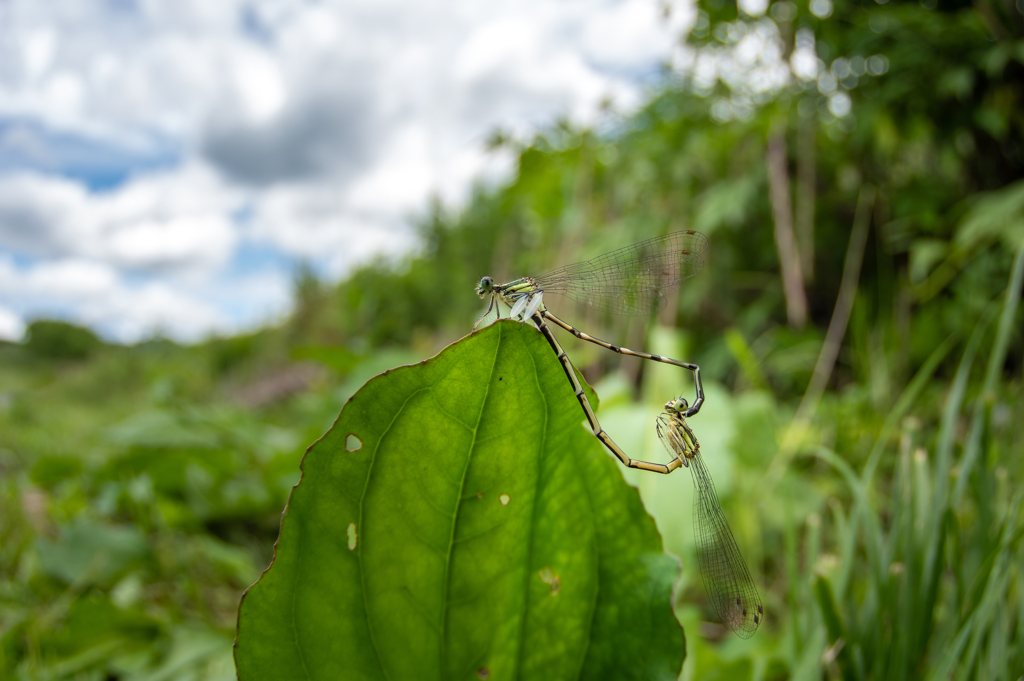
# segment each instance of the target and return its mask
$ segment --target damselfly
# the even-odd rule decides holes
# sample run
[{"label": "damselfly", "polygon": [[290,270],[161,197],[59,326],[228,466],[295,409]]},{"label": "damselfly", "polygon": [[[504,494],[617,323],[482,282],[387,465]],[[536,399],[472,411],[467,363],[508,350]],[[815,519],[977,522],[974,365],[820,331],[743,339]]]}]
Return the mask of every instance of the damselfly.
[{"label": "damselfly", "polygon": [[690,469],[694,484],[693,511],[694,532],[699,566],[705,588],[714,610],[724,624],[742,638],[749,638],[755,632],[763,617],[763,610],[760,598],[720,505],[713,482],[700,455],[700,446],[686,422],[687,401],[680,398],[665,404],[665,412],[658,417],[657,426],[658,436],[675,461]]},{"label": "damselfly", "polygon": [[544,294],[559,294],[595,309],[628,315],[650,314],[663,308],[667,302],[666,293],[682,281],[698,274],[703,267],[702,254],[708,246],[708,238],[694,230],[674,233],[628,246],[584,262],[566,266],[537,277],[524,277],[499,285],[489,276],[482,277],[476,291],[483,298],[490,298],[488,307],[474,328],[501,302],[510,307],[509,318],[532,319],[555,352],[596,437],[626,466],[666,474],[683,464],[676,458],[668,464],[651,463],[632,459],[621,450],[601,427],[576,377],[571,363],[545,322],[550,321],[581,339],[621,354],[673,365],[693,372],[697,397],[685,414],[686,418],[696,414],[705,400],[698,365],[624,348],[593,337],[566,323],[549,312],[543,302]]}]

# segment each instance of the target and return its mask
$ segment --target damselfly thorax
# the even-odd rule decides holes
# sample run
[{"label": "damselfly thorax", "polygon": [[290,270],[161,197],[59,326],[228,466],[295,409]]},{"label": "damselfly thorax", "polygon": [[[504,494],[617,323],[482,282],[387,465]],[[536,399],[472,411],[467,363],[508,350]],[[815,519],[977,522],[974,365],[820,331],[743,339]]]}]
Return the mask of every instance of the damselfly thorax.
[{"label": "damselfly thorax", "polygon": [[658,416],[657,423],[657,432],[671,455],[685,467],[689,467],[690,461],[698,456],[700,452],[700,445],[686,421],[684,415],[688,407],[686,400],[681,398],[665,403],[665,413]]},{"label": "damselfly thorax", "polygon": [[538,311],[543,309],[543,289],[538,286],[535,279],[530,277],[524,277],[505,284],[495,284],[491,278],[484,276],[477,287],[477,292],[483,299],[490,295],[490,304],[487,310],[478,321],[474,328],[488,315],[497,302],[503,303],[510,308],[509,318],[516,318],[521,316],[523,320],[529,319]]}]

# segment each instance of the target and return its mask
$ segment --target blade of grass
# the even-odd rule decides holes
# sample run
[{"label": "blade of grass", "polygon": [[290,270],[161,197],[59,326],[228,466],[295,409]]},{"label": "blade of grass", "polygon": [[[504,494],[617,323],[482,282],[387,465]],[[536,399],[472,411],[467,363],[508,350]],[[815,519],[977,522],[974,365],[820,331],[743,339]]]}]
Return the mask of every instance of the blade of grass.
[{"label": "blade of grass", "polygon": [[[786,523],[783,534],[785,567],[787,575],[798,575],[798,552],[796,522],[790,517]],[[802,625],[804,620],[798,614],[792,621],[791,635],[798,650],[804,646],[804,639],[805,629]],[[790,603],[799,603],[799,593],[801,585],[795,580],[790,580],[788,598]],[[791,510],[787,508],[787,514],[792,514]]]},{"label": "blade of grass", "polygon": [[1007,665],[1007,653],[1008,633],[1012,625],[1011,612],[1007,609],[1002,609],[996,614],[994,625],[990,630],[987,649],[987,654],[982,675],[986,678],[1009,678],[1010,671]]},{"label": "blade of grass", "polygon": [[799,448],[817,409],[838,357],[856,296],[860,273],[875,196],[875,189],[870,185],[863,185],[859,195],[849,242],[839,291],[830,324],[810,381],[792,422],[784,435],[782,444],[769,466],[765,477],[768,491],[773,488],[787,468],[790,460]]},{"label": "blade of grass", "polygon": [[960,471],[953,494],[953,506],[958,506],[978,457],[985,418],[991,408],[997,383],[1006,357],[1015,314],[1020,300],[1022,283],[1024,279],[1024,243],[1022,243],[1015,258],[993,349],[989,359],[982,393],[978,401],[972,420],[969,438],[960,465]]},{"label": "blade of grass", "polygon": [[990,320],[990,315],[986,313],[975,327],[961,361],[945,404],[940,425],[936,448],[936,462],[933,481],[933,494],[936,501],[946,498],[957,421],[961,411],[971,370],[978,347]]},{"label": "blade of grass", "polygon": [[972,615],[963,626],[959,632],[951,645],[947,648],[946,653],[938,664],[933,667],[927,681],[948,681],[953,671],[955,665],[967,643],[969,637],[973,631],[974,621],[974,616]]},{"label": "blade of grass", "polygon": [[1016,562],[1017,580],[1016,591],[1018,595],[1017,600],[1017,622],[1015,642],[1012,649],[1013,655],[1009,661],[1012,668],[1024,668],[1024,570],[1021,570],[1021,565],[1024,565],[1024,544],[1018,550],[1018,557]]},{"label": "blade of grass", "polygon": [[756,390],[768,390],[768,384],[760,365],[756,357],[740,331],[735,328],[730,328],[725,333],[725,340],[726,346],[737,362],[743,374],[752,387]]},{"label": "blade of grass", "polygon": [[821,516],[816,512],[809,515],[806,522],[807,528],[804,556],[806,576],[805,583],[809,583],[811,574],[820,554],[821,548]]},{"label": "blade of grass", "polygon": [[847,681],[859,681],[860,677],[856,673],[847,646],[848,642],[845,629],[830,587],[826,578],[819,576],[814,580],[814,591],[828,634],[830,649],[840,647],[835,657],[840,663],[840,668],[843,678]]},{"label": "blade of grass", "polygon": [[989,315],[985,314],[973,332],[959,366],[944,408],[936,449],[936,463],[931,494],[933,512],[923,519],[925,528],[924,538],[927,543],[924,559],[921,584],[921,597],[922,612],[927,613],[916,630],[916,642],[923,643],[928,640],[934,623],[932,615],[937,597],[942,563],[940,555],[944,546],[945,533],[940,530],[948,505],[948,483],[956,426],[962,407],[969,377],[980,342],[988,325]]},{"label": "blade of grass", "polygon": [[[849,516],[848,528],[841,534],[840,554],[849,558],[841,561],[841,573],[837,583],[837,591],[841,598],[849,584],[854,563],[855,545],[862,514],[869,518],[876,529],[869,534],[881,537],[877,515],[869,511],[870,507],[865,490],[869,488],[879,461],[892,432],[918,398],[937,368],[955,344],[956,336],[950,334],[932,353],[900,395],[884,423],[856,487],[854,507]],[[882,632],[873,626],[870,633],[875,637],[876,649],[882,642]],[[875,661],[877,669],[882,661],[876,656],[868,656]],[[876,564],[875,572],[881,579],[881,566]],[[871,607],[871,603],[865,602],[866,610]],[[867,542],[870,556],[871,542]],[[865,621],[874,621],[870,617]]]},{"label": "blade of grass", "polygon": [[[867,502],[865,488],[862,481],[855,473],[848,463],[831,450],[819,445],[809,452],[810,455],[820,458],[838,471],[846,482],[867,521],[865,544],[870,566],[877,580],[883,579],[886,570],[880,562],[884,551],[882,530],[877,516]],[[840,555],[840,562],[845,565],[854,563],[854,552],[852,551]],[[843,579],[848,579],[848,569],[843,570]],[[844,593],[846,584],[844,583],[837,591]],[[855,531],[856,525],[851,522],[850,531]]]},{"label": "blade of grass", "polygon": [[[918,398],[937,368],[955,344],[957,334],[951,334],[940,343],[917,372],[900,395],[884,422],[860,479],[860,484],[864,486],[870,485],[879,461],[892,432]],[[863,496],[858,496],[855,500],[854,508],[846,519],[846,526],[840,534],[840,556],[852,556],[859,524],[859,517],[862,505],[867,507],[867,499]],[[843,599],[853,566],[852,560],[841,561],[841,575],[836,581],[837,598]]]},{"label": "blade of grass", "polygon": [[1016,523],[1022,496],[1018,492],[1008,513],[1002,529],[998,553],[992,570],[993,576],[989,578],[976,612],[975,625],[957,678],[965,681],[972,676],[980,647],[989,633],[998,607],[1005,599],[1004,595],[1010,578],[1009,562],[1020,537],[1016,530]]},{"label": "blade of grass", "polygon": [[870,486],[879,461],[892,432],[916,401],[922,391],[938,367],[955,344],[958,336],[955,332],[949,336],[934,350],[909,383],[895,403],[885,420],[870,454],[861,477],[864,486]]}]

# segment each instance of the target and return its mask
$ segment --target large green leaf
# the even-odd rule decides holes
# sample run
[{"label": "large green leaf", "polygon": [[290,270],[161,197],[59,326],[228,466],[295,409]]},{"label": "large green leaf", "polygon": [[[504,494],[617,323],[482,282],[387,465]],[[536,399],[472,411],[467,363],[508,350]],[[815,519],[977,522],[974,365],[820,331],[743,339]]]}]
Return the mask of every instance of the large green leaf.
[{"label": "large green leaf", "polygon": [[305,454],[302,481],[292,490],[272,566],[247,593],[240,608],[236,660],[240,679],[621,679],[676,678],[685,652],[683,634],[671,611],[670,592],[679,564],[663,552],[660,538],[635,489],[625,483],[618,467],[581,424],[583,416],[554,354],[535,329],[504,320],[454,344],[432,359],[385,373],[369,381],[345,406],[332,429]]}]

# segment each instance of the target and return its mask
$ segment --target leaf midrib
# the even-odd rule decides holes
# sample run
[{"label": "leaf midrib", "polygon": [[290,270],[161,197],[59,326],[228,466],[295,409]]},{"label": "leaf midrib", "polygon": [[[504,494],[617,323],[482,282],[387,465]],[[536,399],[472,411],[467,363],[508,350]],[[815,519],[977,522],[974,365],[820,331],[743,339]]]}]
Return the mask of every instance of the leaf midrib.
[{"label": "leaf midrib", "polygon": [[[533,499],[528,527],[529,538],[526,558],[523,600],[519,641],[519,647],[516,657],[516,671],[515,678],[521,678],[522,674],[526,632],[526,623],[530,597],[530,581],[535,532],[532,531],[535,520],[541,482],[540,468],[542,464],[541,457],[537,458],[538,469],[535,478],[535,483]],[[547,399],[539,379],[537,363],[532,354],[528,353],[534,368],[534,377],[544,405],[544,420],[543,437],[540,452],[542,457],[545,450],[548,431],[549,413],[549,407]]]},{"label": "leaf midrib", "polygon": [[440,679],[446,678],[446,628],[447,622],[451,557],[455,542],[455,533],[461,508],[462,497],[466,478],[476,445],[480,423],[485,412],[495,368],[503,340],[503,332],[499,326],[499,335],[495,348],[483,399],[473,429],[473,433],[466,462],[460,477],[459,489],[456,497],[445,563],[442,599],[442,612],[440,628],[441,639],[440,644]]}]

